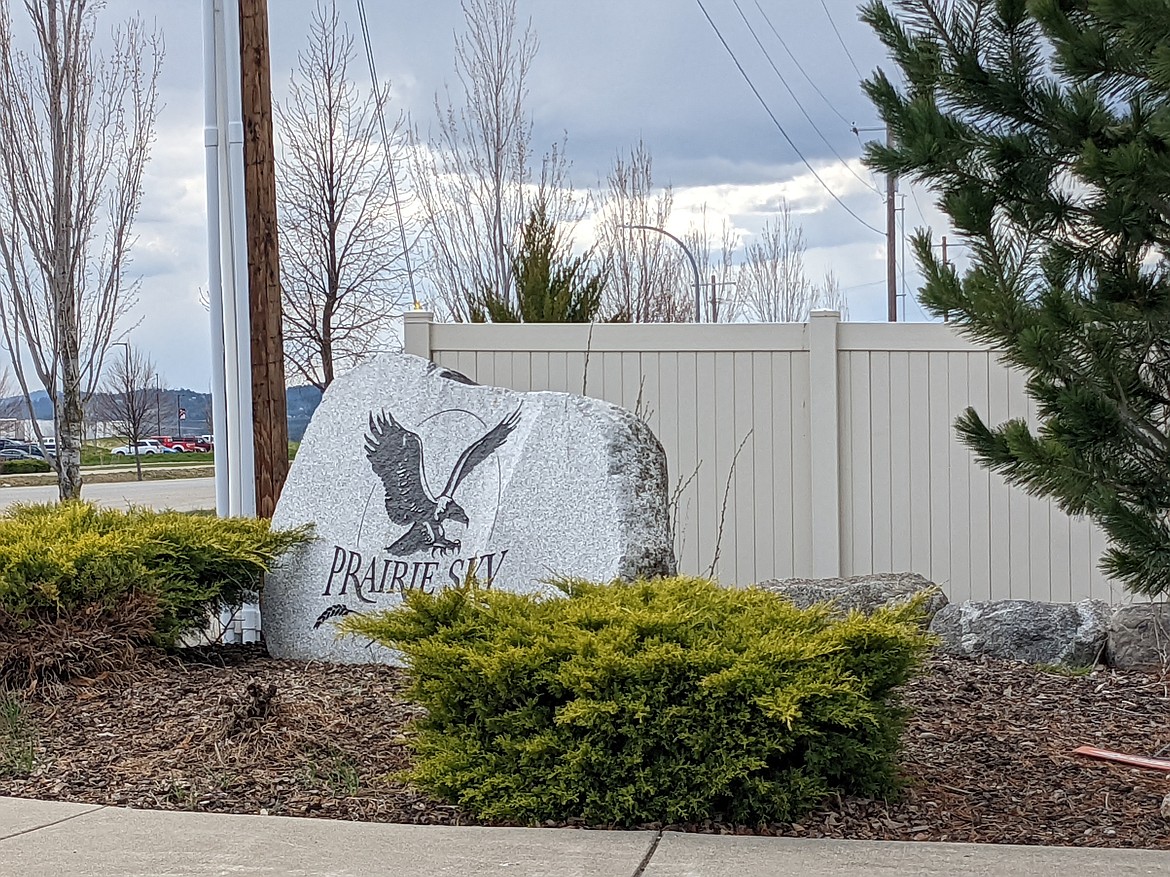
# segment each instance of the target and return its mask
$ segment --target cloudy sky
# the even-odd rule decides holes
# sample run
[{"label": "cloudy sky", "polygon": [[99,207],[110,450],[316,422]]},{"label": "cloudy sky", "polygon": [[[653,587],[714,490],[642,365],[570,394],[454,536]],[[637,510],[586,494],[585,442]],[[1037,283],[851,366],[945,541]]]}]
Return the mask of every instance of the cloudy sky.
[{"label": "cloudy sky", "polygon": [[[845,288],[852,320],[885,319],[884,238],[866,225],[885,228],[881,184],[860,165],[861,144],[849,127],[873,127],[878,121],[858,85],[857,67],[865,74],[888,62],[872,33],[859,20],[852,0],[701,0],[517,0],[522,19],[530,19],[541,45],[529,77],[536,152],[567,134],[574,183],[589,187],[605,174],[615,155],[643,139],[653,153],[656,180],[674,187],[676,212],[670,230],[684,233],[694,212],[705,202],[715,221],[726,215],[748,239],[786,197],[806,233],[808,274],[815,278],[831,267]],[[132,269],[143,278],[132,341],[152,353],[168,383],[204,390],[209,384],[208,318],[198,299],[207,277],[203,157],[201,0],[109,0],[102,19],[109,23],[137,12],[156,22],[166,41],[157,142],[148,171]],[[434,93],[454,81],[453,34],[463,21],[458,0],[365,0],[380,78],[390,79],[395,110],[405,111],[424,131],[433,115]],[[269,0],[274,98],[281,100],[306,35],[315,0]],[[926,191],[902,185],[907,230],[927,224],[942,235],[947,229]],[[787,141],[754,94],[704,15],[705,8],[796,150]],[[355,0],[337,0],[339,14],[359,34]],[[838,204],[803,163],[796,149],[857,218]],[[915,303],[908,301],[906,319],[925,319]],[[905,267],[908,289],[916,287],[913,265]]]}]

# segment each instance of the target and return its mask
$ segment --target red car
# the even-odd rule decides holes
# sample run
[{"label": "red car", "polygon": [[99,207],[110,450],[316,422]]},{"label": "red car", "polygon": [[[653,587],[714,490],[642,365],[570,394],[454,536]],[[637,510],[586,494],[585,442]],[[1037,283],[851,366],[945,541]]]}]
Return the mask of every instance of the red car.
[{"label": "red car", "polygon": [[151,436],[165,447],[172,449],[178,452],[207,452],[211,450],[210,446],[196,438],[164,436]]}]

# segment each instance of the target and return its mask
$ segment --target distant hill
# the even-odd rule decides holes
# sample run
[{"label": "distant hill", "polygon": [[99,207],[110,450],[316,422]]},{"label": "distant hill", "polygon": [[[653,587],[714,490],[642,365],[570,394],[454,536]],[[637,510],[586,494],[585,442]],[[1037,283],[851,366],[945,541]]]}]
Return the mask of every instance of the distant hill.
[{"label": "distant hill", "polygon": [[[193,391],[187,388],[159,388],[159,411],[155,426],[158,433],[167,435],[180,433],[178,411],[181,406],[187,416],[182,420],[181,433],[191,435],[209,433],[211,429],[211,397],[209,393]],[[311,386],[290,387],[286,392],[290,440],[299,442],[321,399],[321,391]],[[53,416],[51,400],[45,391],[39,390],[30,395],[37,420],[51,420]],[[0,399],[0,407],[14,411],[14,417],[21,418],[25,412],[19,395]],[[100,410],[100,393],[93,402],[93,410]]]},{"label": "distant hill", "polygon": [[300,441],[303,437],[306,428],[322,397],[322,393],[318,388],[309,385],[289,388],[286,392],[288,429],[290,441]]}]

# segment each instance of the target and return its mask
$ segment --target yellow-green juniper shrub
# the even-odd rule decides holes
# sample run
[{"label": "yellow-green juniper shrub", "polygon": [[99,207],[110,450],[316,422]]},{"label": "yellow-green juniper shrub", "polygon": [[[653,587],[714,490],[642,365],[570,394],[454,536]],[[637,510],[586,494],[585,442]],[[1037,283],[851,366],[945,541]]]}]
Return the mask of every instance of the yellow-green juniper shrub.
[{"label": "yellow-green juniper shrub", "polygon": [[223,519],[141,509],[101,509],[86,503],[15,506],[0,515],[0,634],[48,621],[117,611],[122,605],[149,605],[150,634],[157,645],[173,645],[182,635],[200,630],[211,612],[256,597],[264,573],[283,552],[308,538],[307,530],[277,531],[265,519]]},{"label": "yellow-green juniper shrub", "polygon": [[348,616],[339,629],[403,651],[410,667],[413,697],[426,708],[412,740],[416,758],[411,777],[420,787],[485,818],[530,822],[582,818],[594,824],[676,823],[710,819],[746,824],[796,819],[835,791],[877,796],[897,789],[895,758],[904,718],[897,691],[919,664],[929,643],[919,626],[921,600],[898,609],[834,619],[826,606],[802,610],[765,591],[724,589],[701,579],[677,578],[650,582],[599,584],[564,582],[565,599],[541,599],[474,587],[408,594],[401,608],[377,614]]}]

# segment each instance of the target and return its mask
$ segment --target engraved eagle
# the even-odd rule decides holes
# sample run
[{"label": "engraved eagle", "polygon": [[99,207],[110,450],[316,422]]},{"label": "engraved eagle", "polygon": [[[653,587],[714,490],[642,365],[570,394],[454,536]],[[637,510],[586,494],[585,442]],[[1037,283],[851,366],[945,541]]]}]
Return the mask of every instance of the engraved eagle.
[{"label": "engraved eagle", "polygon": [[457,551],[461,546],[460,541],[447,538],[443,524],[449,520],[468,526],[469,520],[465,510],[455,501],[454,495],[461,482],[481,463],[504,444],[519,422],[519,407],[460,454],[443,489],[437,497],[432,495],[426,481],[422,441],[417,434],[407,429],[390,414],[383,411],[376,419],[371,411],[364,449],[373,470],[384,486],[386,510],[391,523],[408,527],[407,532],[385,550],[392,554],[403,557],[427,549],[432,555]]}]

